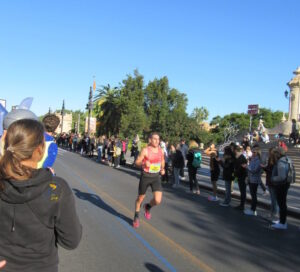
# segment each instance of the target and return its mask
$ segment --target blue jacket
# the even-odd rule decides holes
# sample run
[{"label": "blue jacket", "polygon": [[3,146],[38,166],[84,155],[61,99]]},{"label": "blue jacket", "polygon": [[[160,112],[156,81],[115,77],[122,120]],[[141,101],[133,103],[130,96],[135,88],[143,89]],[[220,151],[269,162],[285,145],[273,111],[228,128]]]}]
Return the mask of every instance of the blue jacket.
[{"label": "blue jacket", "polygon": [[55,161],[57,156],[58,150],[57,144],[54,142],[54,138],[48,134],[46,133],[44,133],[45,141],[46,146],[45,153],[42,159],[38,164],[38,168],[45,168],[52,167]]},{"label": "blue jacket", "polygon": [[260,158],[258,157],[253,157],[251,160],[249,165],[248,166],[248,170],[249,182],[251,183],[255,183],[259,184],[261,181],[261,175],[262,171]]}]

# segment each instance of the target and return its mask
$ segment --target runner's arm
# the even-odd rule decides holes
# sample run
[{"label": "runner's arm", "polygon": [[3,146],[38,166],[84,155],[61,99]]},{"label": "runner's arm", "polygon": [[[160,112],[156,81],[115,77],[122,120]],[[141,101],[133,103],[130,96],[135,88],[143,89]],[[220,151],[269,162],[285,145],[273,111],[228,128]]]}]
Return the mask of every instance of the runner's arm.
[{"label": "runner's arm", "polygon": [[164,152],[162,149],[162,154],[161,167],[161,171],[160,171],[163,176],[165,173],[165,163]]},{"label": "runner's arm", "polygon": [[145,148],[143,149],[142,150],[135,162],[136,166],[142,166],[143,160],[144,162],[144,159],[147,154],[146,152],[147,152]]}]

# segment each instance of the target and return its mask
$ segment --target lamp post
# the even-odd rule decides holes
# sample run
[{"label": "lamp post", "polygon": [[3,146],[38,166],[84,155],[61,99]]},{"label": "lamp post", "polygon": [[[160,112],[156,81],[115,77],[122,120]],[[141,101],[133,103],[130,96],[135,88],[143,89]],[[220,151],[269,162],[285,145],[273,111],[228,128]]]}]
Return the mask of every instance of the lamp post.
[{"label": "lamp post", "polygon": [[61,135],[63,132],[63,123],[64,115],[65,107],[65,103],[63,99],[63,102],[61,112],[62,119],[61,126]]},{"label": "lamp post", "polygon": [[289,111],[288,120],[292,119],[291,118],[291,101],[295,99],[295,96],[292,94],[287,91],[289,90],[285,90],[284,94],[286,99],[290,100],[289,101]]},{"label": "lamp post", "polygon": [[87,103],[88,115],[88,136],[90,136],[90,123],[91,113],[93,109],[93,100],[92,102],[93,95],[93,91],[92,87],[90,87],[89,96],[88,105]]}]

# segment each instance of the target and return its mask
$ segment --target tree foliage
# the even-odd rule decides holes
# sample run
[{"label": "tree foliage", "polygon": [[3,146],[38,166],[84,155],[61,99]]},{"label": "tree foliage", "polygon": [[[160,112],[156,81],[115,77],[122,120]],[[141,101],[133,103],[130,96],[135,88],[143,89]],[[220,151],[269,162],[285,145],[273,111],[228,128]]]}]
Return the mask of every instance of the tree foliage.
[{"label": "tree foliage", "polygon": [[194,107],[193,113],[192,111],[191,117],[195,119],[198,124],[200,124],[204,121],[208,119],[209,113],[209,111],[204,107],[199,107],[201,108],[196,107],[195,109]]},{"label": "tree foliage", "polygon": [[[204,107],[196,107],[190,116],[186,111],[188,102],[186,95],[178,90],[169,86],[169,82],[168,77],[156,78],[145,84],[143,77],[136,69],[132,75],[127,75],[126,77],[118,87],[111,87],[109,84],[98,89],[94,99],[94,113],[100,125],[98,128],[98,134],[114,135],[118,135],[131,138],[136,134],[143,136],[145,141],[151,131],[158,131],[164,139],[174,143],[178,142],[180,138],[190,139],[194,139],[200,142],[207,143],[213,141],[221,144],[224,140],[224,131],[233,124],[240,131],[244,131],[249,129],[249,115],[244,113],[232,113],[223,117],[219,116],[213,117],[210,124],[216,126],[210,132],[203,130],[200,124],[204,121],[208,119],[209,111]],[[273,127],[280,122],[282,116],[282,112],[274,112],[269,109],[262,108],[259,115],[253,117],[253,127],[257,127],[259,119],[262,118],[266,127]]]}]

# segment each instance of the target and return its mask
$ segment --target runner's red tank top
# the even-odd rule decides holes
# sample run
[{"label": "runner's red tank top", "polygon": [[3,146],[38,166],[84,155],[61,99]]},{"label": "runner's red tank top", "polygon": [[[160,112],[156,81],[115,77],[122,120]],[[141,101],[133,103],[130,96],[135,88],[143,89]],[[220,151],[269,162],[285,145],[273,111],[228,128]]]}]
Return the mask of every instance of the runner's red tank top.
[{"label": "runner's red tank top", "polygon": [[[158,152],[156,153],[152,151],[152,148],[148,147],[147,148],[147,153],[149,153],[145,157],[143,161],[143,171],[147,173],[159,173],[161,169],[162,155],[162,150],[159,146],[158,148]],[[151,165],[150,167],[146,167],[145,164],[146,161],[149,161]]]}]

